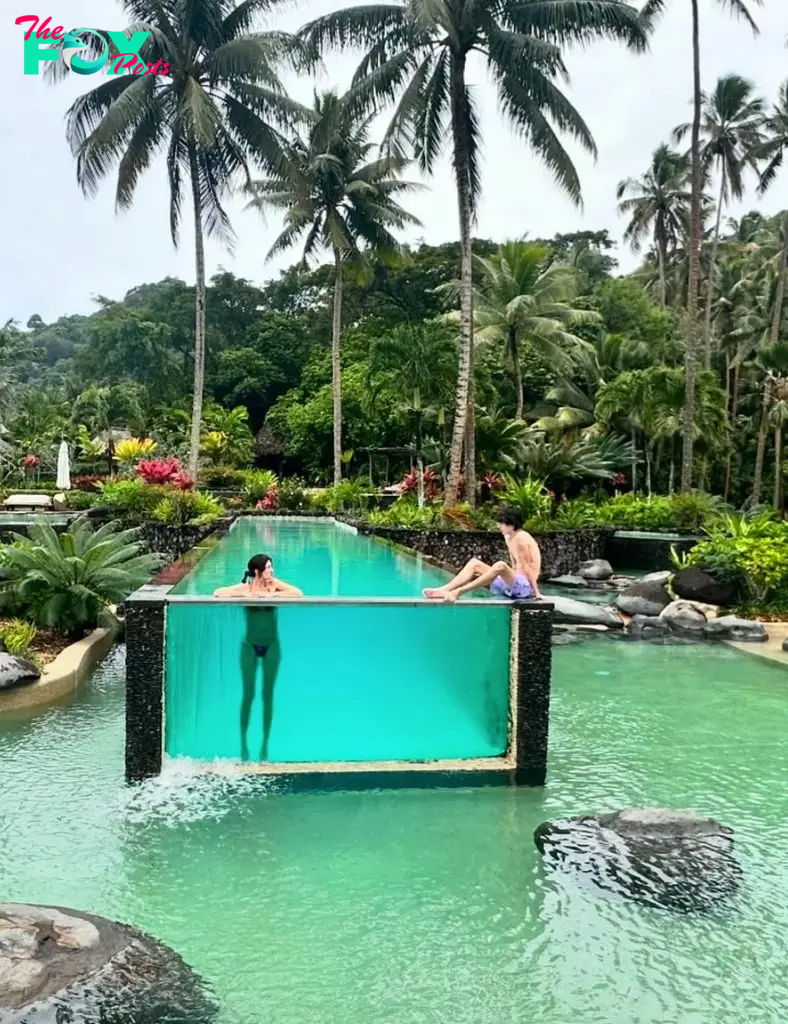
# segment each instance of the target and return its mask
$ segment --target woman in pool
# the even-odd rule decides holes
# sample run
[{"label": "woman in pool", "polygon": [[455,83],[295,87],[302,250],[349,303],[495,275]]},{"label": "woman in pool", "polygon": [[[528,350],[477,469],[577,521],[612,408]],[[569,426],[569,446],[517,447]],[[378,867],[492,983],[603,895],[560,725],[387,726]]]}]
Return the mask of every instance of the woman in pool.
[{"label": "woman in pool", "polygon": [[[273,713],[274,689],[280,662],[280,650],[275,607],[255,607],[245,606],[246,628],[240,651],[240,656],[243,685],[243,695],[240,715],[242,760],[249,760],[247,738],[250,715],[255,694],[258,663],[262,666],[263,686],[263,736],[261,760],[267,760]],[[239,598],[248,597],[263,600],[297,599],[304,596],[299,589],[274,577],[272,560],[267,554],[258,554],[250,558],[242,583],[216,590],[214,596],[218,598]]]}]

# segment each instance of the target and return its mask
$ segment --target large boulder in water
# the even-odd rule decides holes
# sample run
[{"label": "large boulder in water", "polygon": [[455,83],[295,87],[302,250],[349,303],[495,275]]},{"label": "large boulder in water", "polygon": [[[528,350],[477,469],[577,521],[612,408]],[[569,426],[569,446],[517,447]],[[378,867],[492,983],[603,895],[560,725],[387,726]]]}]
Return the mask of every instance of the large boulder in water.
[{"label": "large boulder in water", "polygon": [[721,583],[708,574],[695,567],[690,567],[680,570],[674,574],[671,585],[674,592],[678,598],[710,605],[721,606],[731,605],[735,598],[735,587],[726,583]]},{"label": "large boulder in water", "polygon": [[711,819],[684,812],[657,808],[636,808],[611,813],[544,822],[534,833],[535,844],[547,861],[592,882],[601,889],[649,906],[684,912],[708,911],[728,898],[739,888],[742,872],[733,852],[733,833],[731,829]]},{"label": "large boulder in water", "polygon": [[62,1024],[67,1021],[82,1024],[204,1024],[214,1021],[216,1009],[199,978],[177,954],[163,944],[136,929],[83,912],[62,908],[0,903],[0,1020],[5,1024]]},{"label": "large boulder in water", "polygon": [[638,615],[650,617],[659,616],[662,611],[670,602],[670,596],[663,583],[655,582],[640,581],[633,584],[620,594],[616,601],[616,606],[627,615],[634,616]]},{"label": "large boulder in water", "polygon": [[606,606],[559,596],[555,597],[551,596],[547,599],[554,607],[554,620],[558,623],[578,625],[598,625],[613,629],[623,628],[623,621],[612,608]]},{"label": "large boulder in water", "polygon": [[26,659],[3,651],[0,655],[0,692],[17,687],[31,684],[40,678],[40,672],[34,664]]},{"label": "large boulder in water", "polygon": [[593,559],[582,563],[577,571],[577,575],[587,580],[598,581],[603,581],[608,579],[613,576],[614,571],[611,565],[607,560],[601,559]]}]

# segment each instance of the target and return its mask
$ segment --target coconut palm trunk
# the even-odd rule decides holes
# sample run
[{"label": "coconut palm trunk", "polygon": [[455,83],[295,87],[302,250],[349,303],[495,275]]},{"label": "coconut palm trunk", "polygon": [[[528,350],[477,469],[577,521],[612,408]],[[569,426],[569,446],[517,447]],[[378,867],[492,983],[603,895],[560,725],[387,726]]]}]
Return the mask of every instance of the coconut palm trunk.
[{"label": "coconut palm trunk", "polygon": [[773,314],[770,335],[770,341],[773,346],[778,343],[783,313],[785,293],[786,271],[788,267],[788,212],[786,212],[783,222],[783,240],[779,275],[777,281]]},{"label": "coconut palm trunk", "polygon": [[754,507],[759,505],[762,482],[765,451],[769,421],[769,412],[771,405],[773,389],[773,381],[771,376],[767,376],[764,385],[761,414],[756,455],[751,503]]},{"label": "coconut palm trunk", "polygon": [[521,421],[523,417],[524,401],[522,374],[519,356],[519,350],[516,327],[510,326],[508,330],[508,344],[511,361],[515,388],[516,402],[515,419]]},{"label": "coconut palm trunk", "polygon": [[[468,134],[468,112],[465,79],[465,56],[453,55],[451,63],[451,114],[453,138],[453,156],[458,202],[461,252],[460,299],[460,348],[455,410],[448,479],[445,491],[445,507],[449,508],[457,503],[463,453],[466,441],[471,391],[471,376],[473,369],[473,293],[471,228],[472,216],[470,141]],[[466,461],[466,493],[471,502],[475,494],[475,476],[472,458]],[[471,468],[471,479],[467,476]]]},{"label": "coconut palm trunk", "polygon": [[631,430],[632,458],[631,463],[631,488],[633,493],[636,493],[637,489],[637,435],[636,428],[632,425]]},{"label": "coconut palm trunk", "polygon": [[189,149],[189,163],[192,191],[195,240],[195,261],[196,269],[195,304],[194,382],[191,430],[189,454],[189,473],[196,481],[199,464],[200,442],[205,377],[205,264],[202,216],[202,207],[199,183],[199,172],[195,148],[192,144]]},{"label": "coconut palm trunk", "polygon": [[712,245],[707,283],[704,323],[704,364],[706,369],[711,368],[712,330],[711,325],[714,287],[714,280],[719,244],[721,220],[727,186],[726,173],[726,166],[723,160],[722,164],[720,189],[717,207],[715,227]]},{"label": "coconut palm trunk", "polygon": [[698,290],[701,234],[701,201],[702,181],[700,155],[701,86],[698,0],[691,0],[692,23],[693,79],[693,116],[691,134],[691,167],[692,171],[689,261],[689,279],[685,354],[686,398],[683,413],[681,479],[680,488],[683,493],[689,491],[692,485],[697,339]]},{"label": "coconut palm trunk", "polygon": [[775,455],[775,473],[774,496],[773,503],[778,512],[782,512],[782,483],[783,443],[783,438],[782,425],[779,423],[775,425],[774,433]]},{"label": "coconut palm trunk", "polygon": [[662,307],[666,309],[667,303],[666,262],[666,252],[667,246],[663,231],[658,229],[657,232],[657,248],[660,300]]},{"label": "coconut palm trunk", "polygon": [[335,274],[333,303],[331,356],[332,370],[333,428],[333,470],[334,484],[340,484],[342,477],[342,408],[340,347],[342,323],[343,278],[342,255],[336,247],[334,251],[335,263]]}]

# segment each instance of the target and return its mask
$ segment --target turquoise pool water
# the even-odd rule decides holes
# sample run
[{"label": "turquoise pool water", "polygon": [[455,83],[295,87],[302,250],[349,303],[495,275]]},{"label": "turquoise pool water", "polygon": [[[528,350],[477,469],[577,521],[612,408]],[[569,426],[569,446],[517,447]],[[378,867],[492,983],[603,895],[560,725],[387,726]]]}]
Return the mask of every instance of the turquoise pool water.
[{"label": "turquoise pool water", "polygon": [[[194,758],[277,762],[411,760],[490,757],[504,754],[507,745],[510,643],[510,605],[490,600],[484,606],[312,605],[294,602],[272,609],[250,609],[218,603],[169,605],[167,614],[166,753]],[[269,553],[278,577],[297,584],[309,596],[420,597],[423,587],[442,583],[447,575],[423,562],[330,521],[267,521],[242,519],[174,590],[182,594],[212,594],[217,587],[240,580],[251,554]],[[250,642],[273,648],[277,662],[255,658]]]},{"label": "turquoise pool water", "polygon": [[[220,1024],[509,1024],[776,1024],[784,1020],[788,993],[784,952],[788,921],[788,763],[788,675],[780,668],[721,647],[659,647],[595,640],[555,650],[549,779],[545,790],[421,791],[278,795],[251,778],[198,777],[175,761],[162,777],[131,790],[123,786],[123,659],[118,650],[70,706],[0,724],[0,898],[71,905],[132,921],[176,947],[211,982],[222,1007]],[[738,901],[708,917],[681,917],[615,901],[544,869],[533,846],[532,831],[544,818],[652,802],[712,814],[733,827],[746,881]]]}]

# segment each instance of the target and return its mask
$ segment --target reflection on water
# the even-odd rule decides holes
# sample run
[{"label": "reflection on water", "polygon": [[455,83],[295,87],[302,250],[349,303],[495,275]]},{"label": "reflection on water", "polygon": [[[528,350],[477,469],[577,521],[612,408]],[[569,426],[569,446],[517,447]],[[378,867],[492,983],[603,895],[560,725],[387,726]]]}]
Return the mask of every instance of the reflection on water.
[{"label": "reflection on water", "polygon": [[[784,969],[784,938],[788,925],[788,798],[785,787],[788,690],[782,669],[722,648],[653,647],[592,641],[556,650],[549,784],[545,790],[418,791],[279,795],[257,777],[196,776],[186,763],[170,763],[162,777],[128,790],[122,783],[123,715],[122,654],[116,653],[73,705],[0,729],[0,847],[4,898],[71,905],[130,922],[170,943],[211,984],[221,1004],[220,1024],[496,1024],[535,1020],[542,1024],[721,1024],[783,1021],[788,989]],[[715,914],[684,917],[611,899],[545,867],[534,850],[533,830],[544,819],[640,804],[683,807],[713,816],[735,828],[735,850],[745,872],[741,898]]]}]

